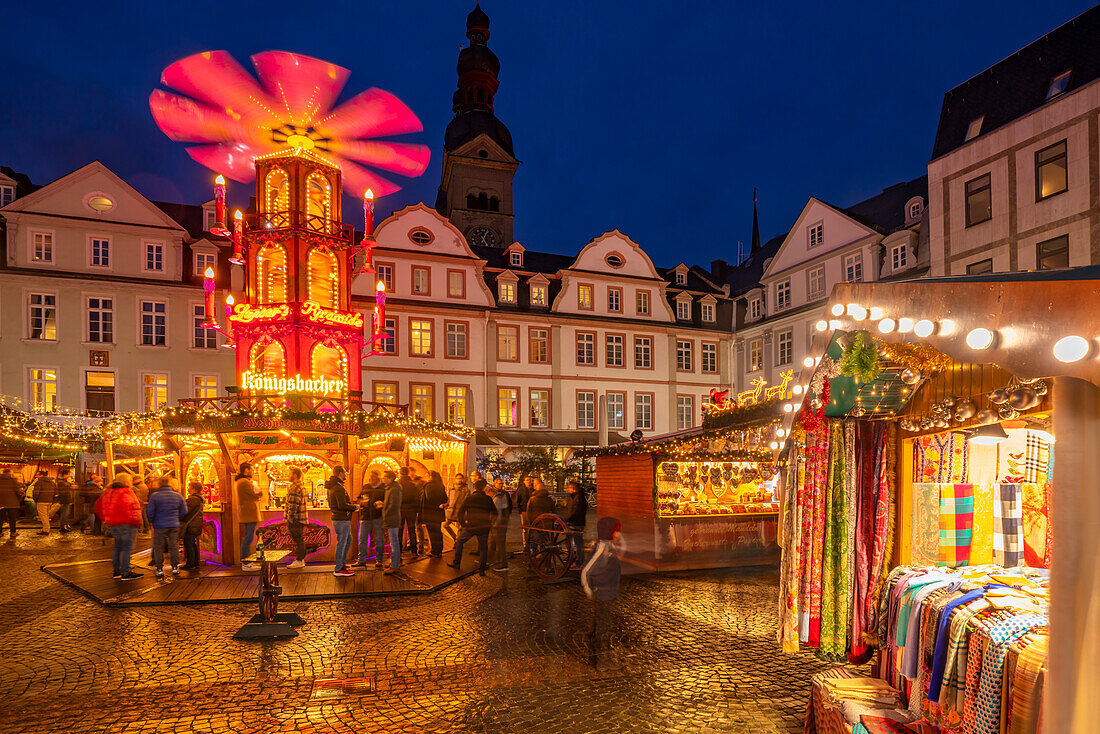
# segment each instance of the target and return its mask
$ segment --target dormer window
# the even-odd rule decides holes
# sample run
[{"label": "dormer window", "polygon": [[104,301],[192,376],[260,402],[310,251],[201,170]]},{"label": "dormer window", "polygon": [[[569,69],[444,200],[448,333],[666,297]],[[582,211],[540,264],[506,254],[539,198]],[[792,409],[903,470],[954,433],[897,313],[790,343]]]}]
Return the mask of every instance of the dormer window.
[{"label": "dormer window", "polygon": [[923,202],[919,200],[910,203],[907,214],[907,218],[910,220],[915,220],[920,219],[923,209]]},{"label": "dormer window", "polygon": [[677,319],[686,321],[691,319],[691,304],[690,300],[684,299],[676,301],[676,311]]},{"label": "dormer window", "polygon": [[498,302],[512,304],[516,303],[516,284],[513,282],[500,282],[498,285]]},{"label": "dormer window", "polygon": [[1072,71],[1066,71],[1053,78],[1047,91],[1046,99],[1049,100],[1062,94],[1066,91],[1070,77]]},{"label": "dormer window", "polygon": [[510,265],[514,267],[521,267],[523,264],[523,255],[522,251],[514,250],[510,252]]},{"label": "dormer window", "polygon": [[677,270],[675,276],[675,281],[676,285],[681,286],[687,286],[687,274],[685,270]]},{"label": "dormer window", "polygon": [[543,285],[531,285],[530,290],[530,296],[531,306],[536,307],[545,307],[548,305],[547,286]]},{"label": "dormer window", "polygon": [[971,121],[968,127],[964,138],[964,142],[971,140],[977,137],[981,132],[984,119],[984,115],[976,118]]},{"label": "dormer window", "polygon": [[7,205],[14,201],[15,195],[15,187],[10,185],[0,185],[0,208]]},{"label": "dormer window", "polygon": [[749,300],[749,316],[750,320],[756,320],[761,319],[763,307],[763,302],[761,298],[757,297]]},{"label": "dormer window", "polygon": [[213,209],[204,207],[204,231],[209,232],[215,225],[216,214]]},{"label": "dormer window", "polygon": [[715,321],[715,305],[711,303],[704,303],[701,304],[701,318],[703,322],[712,323]]}]

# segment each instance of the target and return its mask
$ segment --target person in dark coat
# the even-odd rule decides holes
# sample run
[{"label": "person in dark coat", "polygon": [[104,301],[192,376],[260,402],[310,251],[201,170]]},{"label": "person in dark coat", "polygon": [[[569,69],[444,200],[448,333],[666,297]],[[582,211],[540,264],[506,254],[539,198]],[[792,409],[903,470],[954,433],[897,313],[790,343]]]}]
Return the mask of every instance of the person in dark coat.
[{"label": "person in dark coat", "polygon": [[421,521],[426,525],[431,547],[430,555],[435,558],[441,558],[443,554],[442,524],[448,499],[441,475],[436,471],[431,471],[429,481],[424,485],[421,509]]},{"label": "person in dark coat", "polygon": [[479,563],[479,574],[483,576],[488,565],[488,538],[493,522],[497,515],[497,510],[492,498],[485,493],[486,483],[479,478],[474,485],[473,490],[458,509],[455,516],[461,528],[456,540],[454,561],[449,566],[459,569],[463,548],[467,540],[476,537],[478,543]]},{"label": "person in dark coat", "polygon": [[[17,535],[17,521],[22,501],[22,486],[9,467],[4,467],[0,472],[0,509],[4,511],[4,516],[10,527],[10,538],[14,539]],[[2,523],[0,523],[0,529],[2,529]]]},{"label": "person in dark coat", "polygon": [[182,535],[185,553],[185,563],[181,568],[185,570],[197,570],[200,566],[200,560],[198,540],[202,533],[203,527],[203,517],[204,499],[202,495],[202,485],[198,482],[190,482],[186,501],[187,513],[181,522],[180,531]]},{"label": "person in dark coat", "polygon": [[578,532],[570,533],[569,537],[576,564],[580,566],[584,566],[584,548],[583,535],[588,509],[587,499],[578,482],[570,480],[566,485],[568,496],[564,519],[569,528]]},{"label": "person in dark coat", "polygon": [[416,528],[419,521],[420,501],[420,492],[418,487],[411,475],[409,467],[405,466],[400,469],[401,502],[402,530],[404,537],[403,548],[415,554],[419,553]]},{"label": "person in dark coat", "polygon": [[390,566],[383,572],[388,575],[395,573],[400,568],[402,551],[401,542],[402,520],[402,486],[397,480],[397,475],[392,471],[385,471],[383,475],[385,490],[382,512],[383,524],[387,531],[390,543]]},{"label": "person in dark coat", "polygon": [[51,529],[50,516],[61,508],[56,500],[56,483],[45,471],[40,471],[38,477],[33,485],[33,494],[36,505],[39,520],[43,528],[37,533],[40,535],[48,535]]},{"label": "person in dark coat", "polygon": [[381,568],[385,545],[385,535],[382,520],[385,488],[379,471],[375,469],[370,471],[356,499],[359,510],[358,558],[352,567],[365,567],[368,553],[373,544],[375,555],[375,568]]},{"label": "person in dark coat", "polygon": [[146,510],[146,514],[153,529],[152,548],[152,564],[157,579],[163,578],[163,563],[165,549],[169,552],[172,575],[179,575],[179,529],[182,521],[188,514],[187,503],[178,490],[178,482],[173,478],[162,478],[150,495]]},{"label": "person in dark coat", "polygon": [[326,482],[327,502],[332,518],[332,524],[337,537],[333,575],[339,577],[347,577],[354,576],[354,572],[347,566],[347,555],[350,548],[351,532],[351,517],[356,509],[356,505],[352,503],[345,487],[346,470],[341,466],[337,466]]},{"label": "person in dark coat", "polygon": [[98,475],[92,473],[80,490],[80,494],[82,502],[84,515],[78,524],[81,533],[91,532],[95,534],[100,533],[101,520],[95,515],[94,508],[95,503],[104,492],[102,481]]},{"label": "person in dark coat", "polygon": [[609,642],[612,608],[619,595],[621,572],[621,565],[614,546],[622,526],[614,517],[599,518],[597,525],[598,540],[593,553],[581,573],[581,584],[587,596],[593,600],[593,620],[590,638],[593,666],[600,670],[611,670],[619,666],[610,655]]},{"label": "person in dark coat", "polygon": [[59,505],[59,530],[64,533],[71,532],[70,519],[75,510],[76,488],[71,479],[71,467],[63,466],[59,470],[55,483],[55,494],[56,500]]}]

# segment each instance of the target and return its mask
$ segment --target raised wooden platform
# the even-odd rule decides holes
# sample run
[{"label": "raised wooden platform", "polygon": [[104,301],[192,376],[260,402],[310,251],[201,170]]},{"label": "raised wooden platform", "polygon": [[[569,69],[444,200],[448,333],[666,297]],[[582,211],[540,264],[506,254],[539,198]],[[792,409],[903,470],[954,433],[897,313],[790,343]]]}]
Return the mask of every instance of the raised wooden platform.
[{"label": "raised wooden platform", "polygon": [[[42,566],[43,571],[107,606],[160,605],[257,602],[258,574],[205,562],[198,571],[182,571],[179,576],[172,576],[167,567],[164,580],[158,580],[148,566],[149,551],[133,554],[132,563],[134,571],[145,574],[141,579],[125,582],[112,579],[110,560],[63,561]],[[279,568],[279,584],[283,590],[280,601],[295,601],[340,598],[430,594],[476,572],[477,558],[464,558],[462,569],[456,570],[445,565],[454,557],[414,559],[407,553],[398,574],[388,575],[370,565],[366,569],[358,568],[354,577],[338,578],[332,575],[333,565],[309,565],[302,569]]]}]

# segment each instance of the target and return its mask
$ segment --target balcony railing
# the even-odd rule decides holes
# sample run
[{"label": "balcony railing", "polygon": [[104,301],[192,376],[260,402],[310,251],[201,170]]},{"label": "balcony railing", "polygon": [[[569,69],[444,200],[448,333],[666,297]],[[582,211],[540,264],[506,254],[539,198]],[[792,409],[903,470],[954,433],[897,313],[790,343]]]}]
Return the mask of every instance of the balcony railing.
[{"label": "balcony railing", "polygon": [[358,397],[336,397],[302,394],[251,394],[240,393],[232,395],[206,398],[180,399],[180,406],[194,410],[201,416],[205,414],[230,417],[237,411],[262,414],[266,411],[292,415],[296,414],[347,415],[368,414],[379,409],[394,415],[408,415],[408,405],[387,404],[364,400]]},{"label": "balcony railing", "polygon": [[304,230],[347,243],[352,241],[354,233],[353,227],[338,221],[327,219],[321,216],[298,211],[283,211],[252,214],[245,220],[245,229],[246,233],[288,230]]}]

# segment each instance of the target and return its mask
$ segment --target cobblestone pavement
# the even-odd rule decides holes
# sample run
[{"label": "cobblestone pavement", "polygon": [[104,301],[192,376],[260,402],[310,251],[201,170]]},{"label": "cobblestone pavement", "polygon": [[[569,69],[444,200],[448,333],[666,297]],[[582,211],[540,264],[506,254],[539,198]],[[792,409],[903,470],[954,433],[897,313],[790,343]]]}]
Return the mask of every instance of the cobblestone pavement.
[{"label": "cobblestone pavement", "polygon": [[275,642],[237,642],[230,636],[254,610],[247,605],[106,609],[38,570],[46,561],[107,552],[98,538],[54,535],[44,539],[23,528],[17,540],[0,543],[0,692],[0,731],[7,732],[644,732],[800,732],[809,676],[825,666],[808,655],[782,655],[774,644],[776,581],[775,571],[718,571],[625,578],[615,621],[614,647],[624,665],[616,672],[596,672],[588,663],[585,637],[591,609],[576,582],[547,586],[528,576],[520,559],[513,559],[510,573],[471,578],[428,597],[282,604],[280,611],[296,611],[308,621],[297,639]]}]

